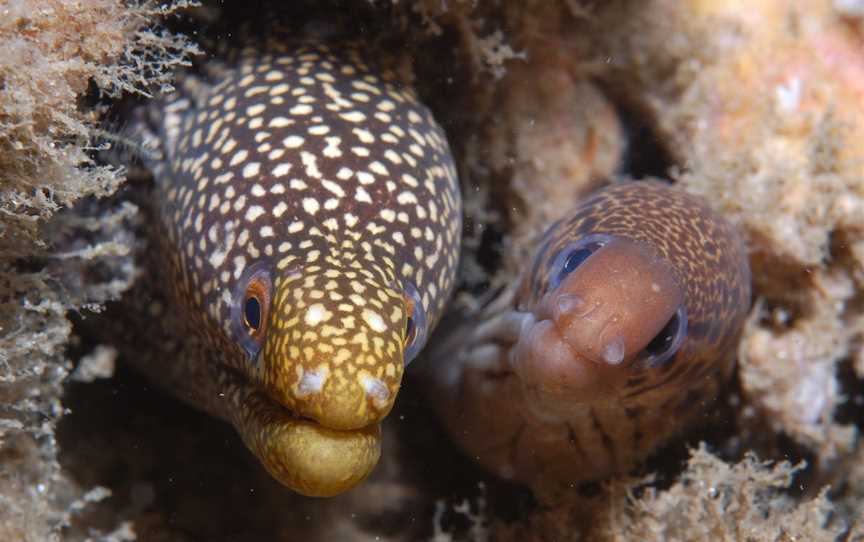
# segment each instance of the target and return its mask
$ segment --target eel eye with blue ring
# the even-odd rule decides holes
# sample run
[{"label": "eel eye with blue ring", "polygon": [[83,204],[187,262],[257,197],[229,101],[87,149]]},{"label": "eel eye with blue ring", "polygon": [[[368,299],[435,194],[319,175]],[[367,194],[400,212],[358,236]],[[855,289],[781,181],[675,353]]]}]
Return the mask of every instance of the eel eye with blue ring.
[{"label": "eel eye with blue ring", "polygon": [[404,334],[404,363],[406,367],[419,353],[425,345],[427,338],[427,320],[421,297],[415,285],[409,282],[404,290],[405,300],[408,315],[406,319],[406,324]]},{"label": "eel eye with blue ring", "polygon": [[272,290],[269,266],[262,261],[245,269],[239,280],[235,291],[234,300],[231,310],[231,327],[234,338],[246,352],[250,359],[254,359],[262,347],[266,333]]},{"label": "eel eye with blue ring", "polygon": [[637,360],[645,367],[654,368],[661,366],[669,362],[679,350],[687,334],[688,322],[686,308],[682,305],[667,323],[638,356]]},{"label": "eel eye with blue ring", "polygon": [[251,333],[254,333],[261,328],[262,320],[262,304],[257,293],[258,292],[249,292],[245,302],[244,309],[244,322]]},{"label": "eel eye with blue ring", "polygon": [[557,288],[564,279],[573,272],[595,252],[600,248],[607,244],[612,240],[612,236],[605,234],[591,234],[567,245],[556,255],[551,264],[551,270],[550,285],[551,289]]}]

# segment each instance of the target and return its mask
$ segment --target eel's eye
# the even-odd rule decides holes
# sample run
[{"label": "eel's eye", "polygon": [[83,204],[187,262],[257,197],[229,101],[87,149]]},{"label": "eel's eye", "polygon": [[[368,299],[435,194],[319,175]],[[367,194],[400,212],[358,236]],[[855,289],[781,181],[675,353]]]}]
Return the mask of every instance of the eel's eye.
[{"label": "eel's eye", "polygon": [[603,234],[591,234],[567,245],[556,255],[551,265],[551,270],[550,287],[554,289],[569,275],[574,271],[595,252],[611,240],[611,236]]},{"label": "eel's eye", "polygon": [[404,336],[404,364],[407,366],[419,353],[425,345],[427,334],[427,322],[425,313],[420,295],[416,288],[412,283],[408,283],[405,289],[405,304],[408,314],[406,321]]},{"label": "eel's eye", "polygon": [[[406,345],[413,343],[416,337],[417,333],[417,329],[412,316],[408,316],[406,323],[405,336],[405,341]],[[411,308],[413,313],[413,302]]]},{"label": "eel's eye", "polygon": [[681,306],[667,323],[638,356],[639,361],[643,366],[651,368],[662,366],[670,361],[680,348],[687,334],[687,316],[685,307]]},{"label": "eel's eye", "polygon": [[252,360],[256,357],[265,339],[272,289],[269,267],[263,263],[251,266],[246,269],[238,282],[231,313],[233,334],[235,339],[244,349]]},{"label": "eel's eye", "polygon": [[261,312],[262,308],[260,300],[254,294],[246,298],[244,309],[244,322],[252,334],[260,328],[262,316]]}]

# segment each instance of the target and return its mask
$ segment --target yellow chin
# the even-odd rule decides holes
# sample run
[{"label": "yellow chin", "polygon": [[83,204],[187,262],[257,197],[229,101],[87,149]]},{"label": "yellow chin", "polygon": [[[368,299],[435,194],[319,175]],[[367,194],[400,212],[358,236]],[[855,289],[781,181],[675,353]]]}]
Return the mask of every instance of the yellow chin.
[{"label": "yellow chin", "polygon": [[381,435],[380,424],[374,424],[358,430],[342,431],[326,428],[314,422],[298,418],[260,392],[250,390],[249,394],[241,394],[239,407],[231,420],[246,444],[273,477],[291,489],[306,496],[323,497],[333,496],[351,489],[366,478],[378,462],[381,452]]}]

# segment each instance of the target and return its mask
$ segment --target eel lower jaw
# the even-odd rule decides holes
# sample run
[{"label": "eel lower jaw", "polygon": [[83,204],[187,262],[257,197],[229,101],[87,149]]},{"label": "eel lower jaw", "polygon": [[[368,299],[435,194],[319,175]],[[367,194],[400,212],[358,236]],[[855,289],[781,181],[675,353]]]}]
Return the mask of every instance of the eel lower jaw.
[{"label": "eel lower jaw", "polygon": [[615,397],[617,388],[622,384],[628,371],[622,356],[612,348],[599,358],[589,355],[573,341],[562,327],[558,318],[551,307],[560,305],[560,301],[568,302],[568,297],[552,292],[544,296],[534,312],[522,312],[516,340],[508,355],[508,363],[529,391],[541,397],[549,397],[551,403],[565,396],[567,405],[585,404]]},{"label": "eel lower jaw", "polygon": [[225,396],[229,399],[228,417],[249,449],[276,480],[300,494],[313,497],[325,497],[334,496],[349,490],[361,482],[371,473],[381,456],[381,433],[380,422],[355,430],[338,430],[325,427],[317,422],[297,415],[269,397],[253,384],[238,375],[234,375],[229,386],[232,391]]}]

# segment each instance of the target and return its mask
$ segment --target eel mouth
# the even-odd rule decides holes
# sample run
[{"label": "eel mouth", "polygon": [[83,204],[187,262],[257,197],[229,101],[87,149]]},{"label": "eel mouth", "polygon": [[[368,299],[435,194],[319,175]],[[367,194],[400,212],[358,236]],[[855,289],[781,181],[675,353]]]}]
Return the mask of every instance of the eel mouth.
[{"label": "eel mouth", "polygon": [[227,418],[234,425],[244,442],[265,468],[276,480],[300,494],[315,497],[334,496],[349,490],[361,482],[371,473],[381,455],[381,423],[374,423],[360,429],[344,430],[328,428],[313,420],[300,416],[268,396],[255,385],[229,369],[222,370],[232,373],[227,378],[229,391],[224,394],[229,401]]},{"label": "eel mouth", "polygon": [[587,357],[568,341],[554,320],[531,312],[520,313],[522,323],[518,339],[509,353],[508,362],[514,371],[528,388],[540,393],[556,396],[568,396],[570,401],[589,402],[610,394],[614,382],[618,379],[611,375],[617,371],[614,364],[596,362]]}]

